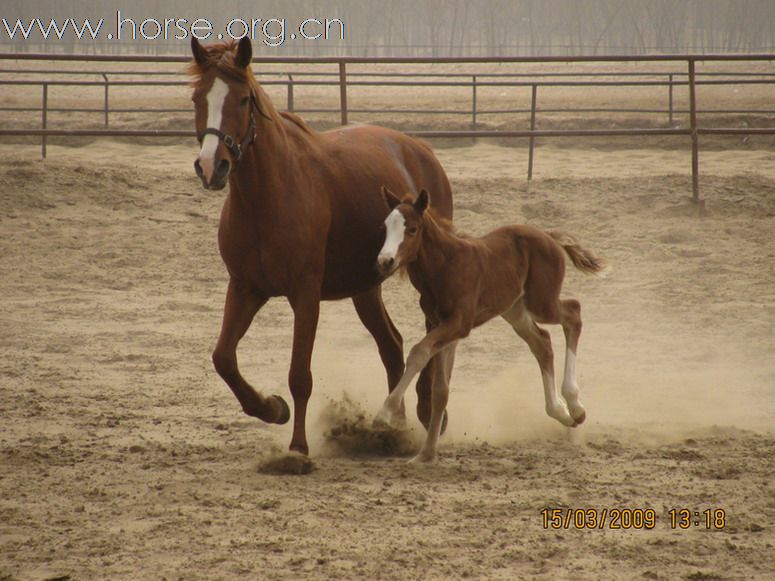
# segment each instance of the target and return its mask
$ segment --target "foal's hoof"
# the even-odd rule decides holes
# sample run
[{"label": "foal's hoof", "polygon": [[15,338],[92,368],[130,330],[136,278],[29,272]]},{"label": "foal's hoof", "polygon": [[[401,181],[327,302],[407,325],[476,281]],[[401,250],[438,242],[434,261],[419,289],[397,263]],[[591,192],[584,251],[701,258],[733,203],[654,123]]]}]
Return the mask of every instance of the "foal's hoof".
[{"label": "foal's hoof", "polygon": [[571,427],[576,427],[580,425],[585,422],[586,416],[586,412],[582,411],[579,415],[578,417],[574,417],[574,425]]},{"label": "foal's hoof", "polygon": [[391,412],[384,409],[382,409],[374,418],[372,422],[372,429],[379,432],[398,432],[407,430],[408,427],[405,416],[400,413]]},{"label": "foal's hoof", "polygon": [[282,425],[287,423],[290,419],[291,414],[290,409],[288,405],[283,398],[278,395],[272,395],[272,399],[276,400],[277,405],[280,407],[280,412],[277,418],[274,423]]},{"label": "foal's hoof", "polygon": [[414,457],[407,462],[410,464],[433,464],[437,462],[437,457],[435,452],[431,453],[422,451]]}]

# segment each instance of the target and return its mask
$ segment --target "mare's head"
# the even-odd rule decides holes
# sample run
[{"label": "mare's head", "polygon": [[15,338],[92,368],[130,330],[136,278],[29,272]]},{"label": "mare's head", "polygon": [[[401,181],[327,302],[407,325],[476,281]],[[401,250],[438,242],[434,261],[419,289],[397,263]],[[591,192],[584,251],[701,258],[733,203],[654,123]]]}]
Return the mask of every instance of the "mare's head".
[{"label": "mare's head", "polygon": [[385,220],[386,237],[377,259],[377,267],[382,275],[388,276],[399,268],[403,268],[416,259],[420,247],[422,230],[424,225],[423,214],[428,209],[430,202],[430,197],[427,191],[423,189],[415,199],[407,195],[402,201],[387,188],[382,186],[382,194],[391,211]]},{"label": "mare's head", "polygon": [[233,167],[238,163],[255,138],[257,114],[264,114],[259,102],[266,97],[260,90],[251,72],[252,47],[250,40],[246,37],[237,42],[218,43],[204,46],[192,35],[191,46],[194,59],[188,71],[194,78],[192,100],[194,104],[196,129],[201,148],[199,155],[194,163],[194,167],[205,188],[215,190],[223,189]]}]

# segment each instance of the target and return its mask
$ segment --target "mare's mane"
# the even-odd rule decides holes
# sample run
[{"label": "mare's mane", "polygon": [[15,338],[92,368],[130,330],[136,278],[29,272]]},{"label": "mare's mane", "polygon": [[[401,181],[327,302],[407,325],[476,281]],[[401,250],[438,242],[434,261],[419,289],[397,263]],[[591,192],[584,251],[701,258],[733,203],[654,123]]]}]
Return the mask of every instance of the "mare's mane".
[{"label": "mare's mane", "polygon": [[281,117],[283,117],[297,126],[303,131],[309,134],[313,134],[313,131],[301,117],[294,113],[286,111],[280,111],[279,113]]}]

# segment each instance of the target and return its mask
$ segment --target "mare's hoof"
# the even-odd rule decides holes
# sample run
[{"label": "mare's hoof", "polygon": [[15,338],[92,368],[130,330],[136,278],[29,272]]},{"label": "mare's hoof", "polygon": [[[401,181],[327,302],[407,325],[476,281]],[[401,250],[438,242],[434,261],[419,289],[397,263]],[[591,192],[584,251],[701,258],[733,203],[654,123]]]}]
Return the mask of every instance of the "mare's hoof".
[{"label": "mare's hoof", "polygon": [[282,425],[287,423],[290,419],[291,414],[290,409],[288,405],[283,398],[278,395],[273,395],[272,398],[275,399],[280,407],[280,413],[278,417],[274,423]]}]

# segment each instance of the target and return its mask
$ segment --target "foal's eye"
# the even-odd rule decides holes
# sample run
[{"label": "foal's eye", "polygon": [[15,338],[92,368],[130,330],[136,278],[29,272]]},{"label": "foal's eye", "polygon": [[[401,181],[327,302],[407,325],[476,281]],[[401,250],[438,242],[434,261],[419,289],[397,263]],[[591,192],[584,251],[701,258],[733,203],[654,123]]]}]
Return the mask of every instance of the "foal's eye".
[{"label": "foal's eye", "polygon": [[418,231],[417,227],[409,227],[407,231],[409,235],[416,235],[417,231]]},{"label": "foal's eye", "polygon": [[248,104],[249,98],[248,96],[244,96],[246,97],[242,97],[239,104],[244,107],[245,106]]}]

